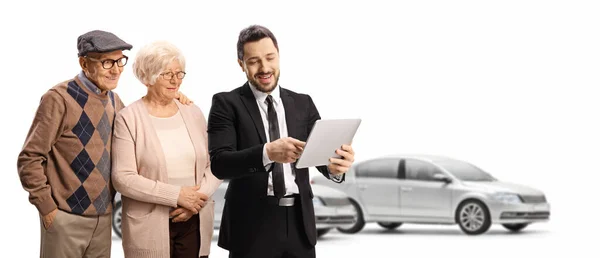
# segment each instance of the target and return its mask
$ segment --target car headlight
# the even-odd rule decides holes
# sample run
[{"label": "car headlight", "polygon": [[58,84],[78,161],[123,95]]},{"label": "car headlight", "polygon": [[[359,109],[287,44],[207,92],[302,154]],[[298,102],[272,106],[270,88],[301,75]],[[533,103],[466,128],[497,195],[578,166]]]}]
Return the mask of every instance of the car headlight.
[{"label": "car headlight", "polygon": [[314,197],[313,200],[313,206],[325,206],[324,202],[320,199],[322,198],[316,197]]},{"label": "car headlight", "polygon": [[502,193],[497,193],[493,194],[493,198],[498,201],[506,203],[520,203],[522,202],[520,197],[519,196],[519,195],[511,193],[504,193],[500,192]]}]

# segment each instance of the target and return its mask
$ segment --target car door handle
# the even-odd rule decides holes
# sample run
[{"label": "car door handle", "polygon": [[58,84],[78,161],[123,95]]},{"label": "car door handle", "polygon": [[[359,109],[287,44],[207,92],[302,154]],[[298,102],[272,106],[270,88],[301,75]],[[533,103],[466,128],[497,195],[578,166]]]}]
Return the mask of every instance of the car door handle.
[{"label": "car door handle", "polygon": [[411,191],[414,189],[411,187],[401,187],[401,191],[405,191],[406,192]]},{"label": "car door handle", "polygon": [[360,185],[357,187],[361,190],[364,190],[369,187],[366,185]]}]

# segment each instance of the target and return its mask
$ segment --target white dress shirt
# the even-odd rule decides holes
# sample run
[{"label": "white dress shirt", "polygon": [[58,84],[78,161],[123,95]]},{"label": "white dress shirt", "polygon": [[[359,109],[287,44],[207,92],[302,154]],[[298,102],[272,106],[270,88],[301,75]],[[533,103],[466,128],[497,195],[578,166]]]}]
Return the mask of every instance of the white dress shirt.
[{"label": "white dress shirt", "polygon": [[[287,126],[285,116],[285,110],[282,101],[280,97],[279,86],[276,86],[274,90],[270,94],[273,98],[273,103],[277,116],[280,134],[280,138],[288,137]],[[249,83],[259,108],[267,139],[266,142],[271,142],[269,133],[268,112],[268,105],[266,101],[268,94],[257,90],[251,83]],[[295,182],[295,177],[290,163],[283,163],[283,169],[286,194],[284,195],[298,194],[299,190],[297,185]],[[269,173],[268,182],[267,195],[274,196],[272,177],[272,173]],[[263,164],[265,167],[274,162],[267,156],[266,147],[263,147]]]}]

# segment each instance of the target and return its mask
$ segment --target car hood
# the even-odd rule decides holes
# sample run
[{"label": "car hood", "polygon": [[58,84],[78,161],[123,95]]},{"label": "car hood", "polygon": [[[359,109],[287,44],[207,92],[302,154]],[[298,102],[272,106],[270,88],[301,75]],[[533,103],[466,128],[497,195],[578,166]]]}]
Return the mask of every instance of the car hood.
[{"label": "car hood", "polygon": [[537,189],[530,187],[524,185],[506,182],[496,181],[479,182],[471,181],[463,181],[464,185],[471,187],[477,188],[492,192],[506,192],[518,194],[523,195],[543,195],[543,192]]},{"label": "car hood", "polygon": [[311,187],[314,195],[316,196],[328,198],[348,198],[348,195],[341,191],[327,186],[319,185],[312,184]]}]

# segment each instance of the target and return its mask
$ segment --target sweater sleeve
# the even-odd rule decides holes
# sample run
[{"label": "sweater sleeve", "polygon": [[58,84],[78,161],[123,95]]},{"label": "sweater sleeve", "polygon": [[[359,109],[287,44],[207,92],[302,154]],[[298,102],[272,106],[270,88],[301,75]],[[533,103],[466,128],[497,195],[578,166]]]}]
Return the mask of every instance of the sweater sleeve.
[{"label": "sweater sleeve", "polygon": [[118,112],[125,107],[125,106],[120,97],[118,94],[113,92],[114,93],[115,103],[115,112],[119,113]]},{"label": "sweater sleeve", "polygon": [[51,90],[42,96],[41,100],[22,149],[19,154],[17,164],[18,172],[22,186],[29,194],[29,200],[38,210],[44,216],[58,207],[52,197],[51,191],[51,187],[48,183],[44,164],[47,160],[52,147],[62,132],[63,123],[66,112],[66,108],[64,100],[57,92]]},{"label": "sweater sleeve", "polygon": [[149,179],[139,174],[137,165],[136,156],[135,143],[129,127],[124,118],[122,113],[119,113],[115,119],[112,146],[112,179],[115,189],[123,195],[139,201],[158,204],[173,207],[177,207],[177,202],[181,187]]}]

